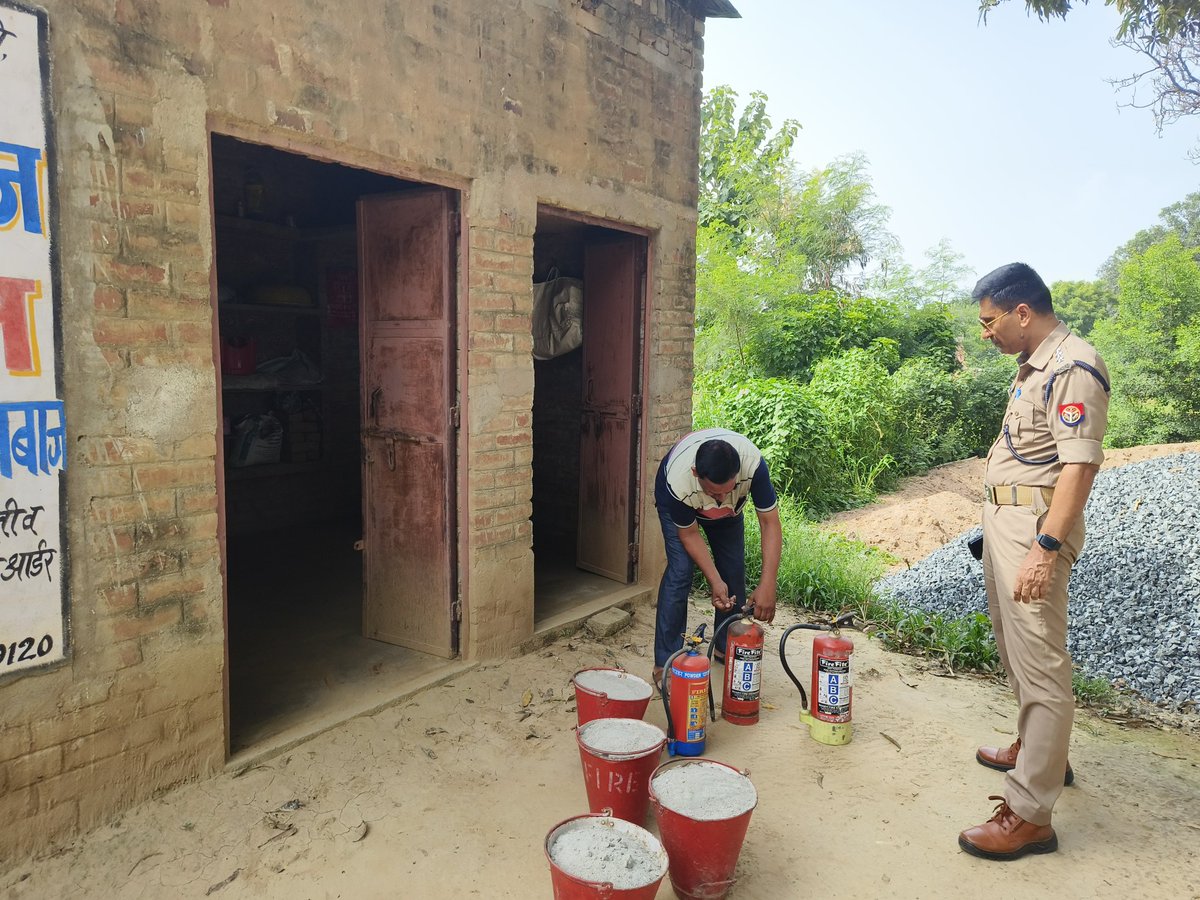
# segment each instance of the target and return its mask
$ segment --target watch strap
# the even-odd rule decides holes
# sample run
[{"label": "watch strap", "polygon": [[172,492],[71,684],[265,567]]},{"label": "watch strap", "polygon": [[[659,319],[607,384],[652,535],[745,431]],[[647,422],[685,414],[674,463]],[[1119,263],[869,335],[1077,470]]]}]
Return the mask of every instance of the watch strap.
[{"label": "watch strap", "polygon": [[1047,534],[1039,533],[1036,538],[1037,543],[1045,550],[1053,552],[1057,552],[1062,546],[1062,541]]}]

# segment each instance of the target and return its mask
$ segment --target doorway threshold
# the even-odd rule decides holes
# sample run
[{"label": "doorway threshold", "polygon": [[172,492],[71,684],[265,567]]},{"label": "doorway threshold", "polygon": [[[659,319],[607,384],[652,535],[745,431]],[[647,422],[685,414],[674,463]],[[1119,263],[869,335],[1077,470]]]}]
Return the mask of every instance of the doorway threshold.
[{"label": "doorway threshold", "polygon": [[293,714],[290,722],[278,724],[271,732],[231,755],[225,766],[226,772],[238,772],[287,751],[354,718],[373,715],[477,667],[476,661],[450,660],[413,653],[412,658],[383,677],[373,680],[369,687],[360,683],[353,697],[344,695],[335,703],[325,704]]},{"label": "doorway threshold", "polygon": [[630,608],[653,602],[656,587],[644,585],[633,585],[619,586],[614,584],[613,589],[598,596],[591,597],[564,609],[560,609],[534,622],[534,639],[539,640],[575,629],[592,616],[607,609],[618,606],[626,608]]}]

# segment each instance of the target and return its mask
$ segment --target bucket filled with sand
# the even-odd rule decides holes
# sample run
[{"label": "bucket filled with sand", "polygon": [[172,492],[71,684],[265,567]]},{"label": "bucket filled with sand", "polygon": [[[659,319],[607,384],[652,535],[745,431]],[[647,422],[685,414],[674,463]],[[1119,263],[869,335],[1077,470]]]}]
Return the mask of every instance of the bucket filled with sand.
[{"label": "bucket filled with sand", "polygon": [[578,725],[582,726],[593,719],[610,717],[642,719],[652,697],[653,689],[649,682],[619,669],[598,667],[591,667],[576,672],[572,679],[575,689]]},{"label": "bucket filled with sand", "polygon": [[651,774],[649,792],[662,842],[670,858],[669,874],[676,894],[686,900],[718,900],[725,897],[736,881],[734,873],[752,813],[757,803],[757,792],[746,772],[720,762],[704,759],[678,759],[660,766]]},{"label": "bucket filled with sand", "polygon": [[657,766],[666,743],[666,736],[661,729],[640,719],[628,718],[603,718],[594,720],[576,729],[590,812],[597,813],[607,808],[617,817],[638,824],[644,823],[649,805],[648,785],[650,776]]},{"label": "bucket filled with sand", "polygon": [[555,900],[653,900],[668,869],[668,858],[662,844],[648,831],[630,822],[608,815],[588,814],[569,819],[552,828],[545,841],[545,852],[550,865]]}]

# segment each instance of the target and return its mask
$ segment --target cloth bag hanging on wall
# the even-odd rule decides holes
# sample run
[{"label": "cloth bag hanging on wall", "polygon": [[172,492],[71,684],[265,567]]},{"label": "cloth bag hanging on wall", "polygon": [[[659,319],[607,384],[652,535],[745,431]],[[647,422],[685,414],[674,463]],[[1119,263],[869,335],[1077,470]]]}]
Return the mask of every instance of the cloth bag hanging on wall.
[{"label": "cloth bag hanging on wall", "polygon": [[533,284],[533,358],[538,359],[549,359],[560,356],[577,348],[582,344],[583,282],[579,279],[558,276],[557,269],[551,269],[549,281]]}]

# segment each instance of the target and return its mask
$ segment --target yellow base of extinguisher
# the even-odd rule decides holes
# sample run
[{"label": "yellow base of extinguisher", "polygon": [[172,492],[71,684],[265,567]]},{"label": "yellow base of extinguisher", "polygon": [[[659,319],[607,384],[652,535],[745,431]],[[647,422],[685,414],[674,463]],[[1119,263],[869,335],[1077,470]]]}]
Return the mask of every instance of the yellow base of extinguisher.
[{"label": "yellow base of extinguisher", "polygon": [[809,727],[811,737],[818,742],[828,745],[841,745],[848,744],[852,738],[852,726],[851,722],[841,723],[831,723],[816,718],[807,710],[800,710],[800,723]]}]

